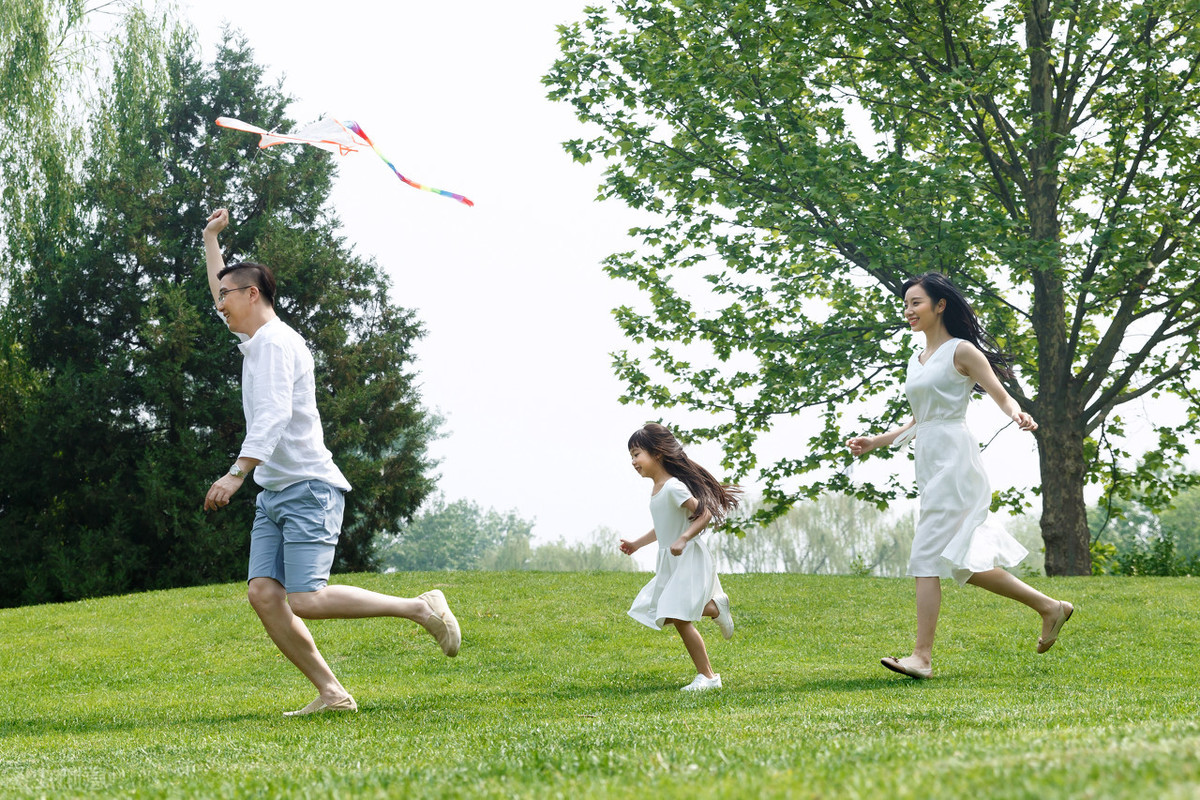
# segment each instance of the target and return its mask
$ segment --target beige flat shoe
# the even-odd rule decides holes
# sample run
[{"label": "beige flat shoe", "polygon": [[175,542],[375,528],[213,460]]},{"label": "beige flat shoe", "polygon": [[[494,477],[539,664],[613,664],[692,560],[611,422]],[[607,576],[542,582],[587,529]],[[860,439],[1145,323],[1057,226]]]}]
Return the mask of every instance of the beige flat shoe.
[{"label": "beige flat shoe", "polygon": [[1059,616],[1054,623],[1050,631],[1049,638],[1045,639],[1039,637],[1037,651],[1040,654],[1047,652],[1056,642],[1062,628],[1072,615],[1074,610],[1072,606],[1064,601],[1059,601]]},{"label": "beige flat shoe", "polygon": [[904,664],[901,657],[886,657],[881,660],[881,664],[888,669],[915,679],[930,679],[932,672],[932,668],[922,668],[910,666]]},{"label": "beige flat shoe", "polygon": [[461,631],[456,618],[450,609],[441,590],[435,589],[420,595],[419,599],[423,600],[431,607],[433,614],[424,622],[424,627],[432,634],[447,657],[455,657],[459,651],[461,643]]},{"label": "beige flat shoe", "polygon": [[284,712],[284,716],[289,717],[299,716],[327,712],[357,712],[357,705],[352,696],[348,695],[345,698],[332,704],[327,704],[319,697],[301,709],[294,711]]}]

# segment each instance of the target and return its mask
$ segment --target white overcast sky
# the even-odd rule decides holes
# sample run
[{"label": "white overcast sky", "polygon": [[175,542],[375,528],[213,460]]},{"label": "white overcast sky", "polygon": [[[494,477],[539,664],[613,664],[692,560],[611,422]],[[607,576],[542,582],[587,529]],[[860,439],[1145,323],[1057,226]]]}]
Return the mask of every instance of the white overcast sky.
[{"label": "white overcast sky", "polygon": [[[366,3],[344,5],[303,0],[280,4],[226,0],[186,1],[184,8],[199,32],[206,60],[212,57],[223,22],[245,33],[259,61],[296,101],[291,115],[302,123],[327,115],[357,120],[402,172],[414,180],[466,195],[477,203],[474,208],[402,185],[373,153],[344,157],[332,198],[348,240],[360,254],[375,257],[391,277],[396,302],[417,310],[429,333],[417,349],[424,402],[445,416],[445,437],[432,448],[440,463],[439,489],[451,500],[462,498],[536,519],[535,541],[582,540],[601,525],[635,537],[649,529],[648,484],[631,470],[624,444],[633,430],[664,412],[617,403],[622,388],[612,373],[609,354],[626,346],[609,310],[638,300],[636,289],[607,278],[599,264],[606,255],[633,247],[626,233],[636,220],[631,211],[616,203],[594,201],[601,169],[573,164],[559,144],[584,132],[567,105],[549,102],[540,79],[557,55],[556,25],[580,18],[586,2],[570,0]],[[996,487],[1036,481],[1037,463],[1033,437],[1008,429],[984,455]],[[1006,422],[991,403],[974,403],[971,424],[983,440]],[[804,439],[779,436],[772,444],[773,455],[798,455]],[[715,450],[704,446],[691,455],[717,473]],[[877,467],[912,473],[909,461],[896,459]],[[250,135],[214,129],[212,136]]]}]

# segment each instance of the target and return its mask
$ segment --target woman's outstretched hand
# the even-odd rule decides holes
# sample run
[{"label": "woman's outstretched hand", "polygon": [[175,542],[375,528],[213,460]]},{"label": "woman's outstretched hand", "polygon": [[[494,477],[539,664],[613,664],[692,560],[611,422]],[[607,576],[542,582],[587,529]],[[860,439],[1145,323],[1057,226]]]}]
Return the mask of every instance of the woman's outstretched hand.
[{"label": "woman's outstretched hand", "polygon": [[1029,414],[1023,411],[1020,411],[1012,415],[1012,419],[1016,422],[1021,430],[1031,432],[1038,430],[1038,425]]},{"label": "woman's outstretched hand", "polygon": [[854,456],[860,456],[876,448],[876,442],[875,437],[865,436],[867,437],[854,437],[847,440],[846,445]]}]

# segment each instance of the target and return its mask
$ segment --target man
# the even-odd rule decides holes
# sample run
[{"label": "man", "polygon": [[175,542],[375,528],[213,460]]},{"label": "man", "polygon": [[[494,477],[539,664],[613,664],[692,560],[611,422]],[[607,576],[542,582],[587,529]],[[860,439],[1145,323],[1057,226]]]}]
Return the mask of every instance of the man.
[{"label": "man", "polygon": [[249,262],[225,266],[217,236],[229,223],[228,211],[220,208],[209,217],[203,235],[209,284],[217,309],[239,340],[243,355],[242,392],[247,431],[239,456],[228,472],[211,485],[203,505],[209,511],[226,506],[252,470],[260,487],[252,530],[247,597],[277,648],[319,689],[318,699],[286,716],[357,709],[357,705],[322,657],[302,619],[401,617],[417,622],[433,635],[447,656],[455,657],[462,641],[459,626],[440,590],[429,591],[416,598],[401,598],[343,585],[327,586],[343,515],[344,493],[351,488],[325,447],[316,401],[313,359],[302,337],[278,318],[274,310],[275,279],[269,267]]}]

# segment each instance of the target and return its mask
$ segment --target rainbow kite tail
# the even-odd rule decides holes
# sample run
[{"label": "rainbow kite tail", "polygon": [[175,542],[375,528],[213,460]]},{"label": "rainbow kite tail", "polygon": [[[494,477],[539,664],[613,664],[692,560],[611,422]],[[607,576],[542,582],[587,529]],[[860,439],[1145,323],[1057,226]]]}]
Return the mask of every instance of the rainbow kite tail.
[{"label": "rainbow kite tail", "polygon": [[349,129],[362,138],[391,169],[402,182],[417,189],[427,191],[454,199],[468,206],[474,207],[474,202],[462,195],[418,183],[405,177],[395,166],[374,144],[366,133],[356,122],[348,120],[343,124]]}]

